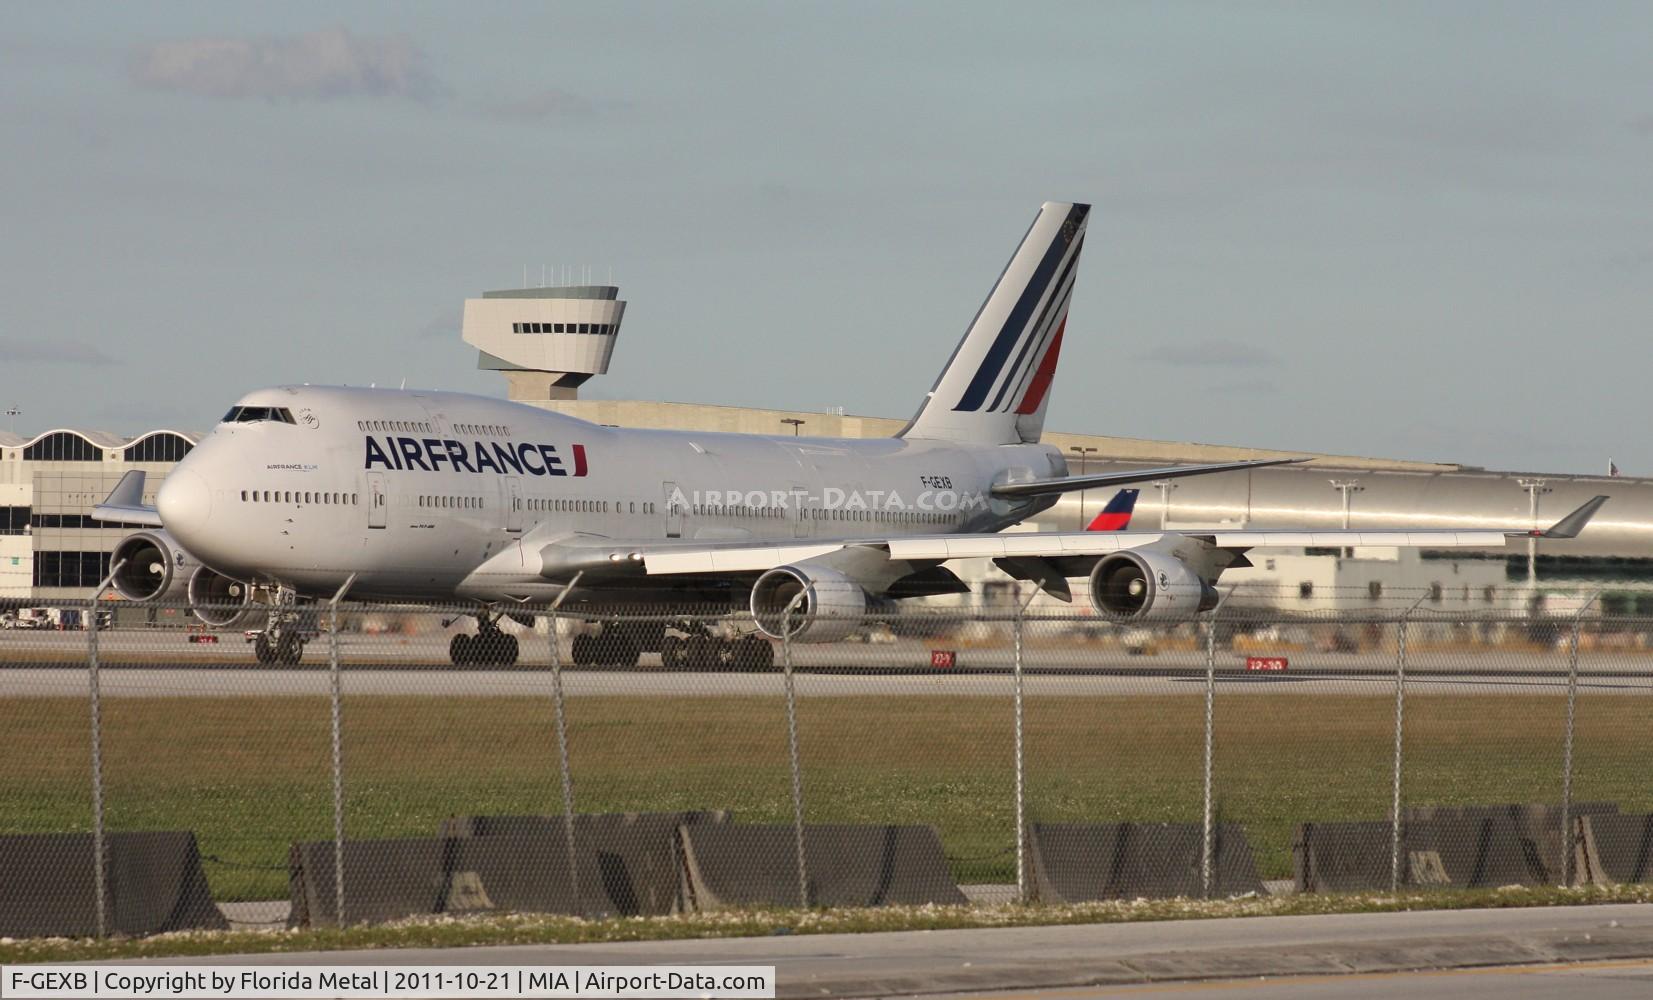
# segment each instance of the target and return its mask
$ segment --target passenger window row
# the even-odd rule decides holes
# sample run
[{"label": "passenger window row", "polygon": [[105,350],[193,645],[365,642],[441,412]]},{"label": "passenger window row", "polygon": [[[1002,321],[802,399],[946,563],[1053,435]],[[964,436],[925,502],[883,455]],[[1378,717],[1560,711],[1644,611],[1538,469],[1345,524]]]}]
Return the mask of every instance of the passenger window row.
[{"label": "passenger window row", "polygon": [[364,432],[371,431],[413,432],[432,433],[433,429],[429,422],[415,421],[383,420],[369,420],[367,421],[357,421],[358,429]]},{"label": "passenger window row", "polygon": [[358,505],[358,493],[299,491],[241,490],[240,495],[241,502],[328,505]]},{"label": "passenger window row", "polygon": [[459,423],[453,425],[455,432],[472,435],[487,436],[510,436],[511,432],[510,427],[503,425]]},{"label": "passenger window row", "polygon": [[417,506],[428,508],[453,509],[483,509],[485,505],[482,497],[462,496],[420,495],[417,499]]}]

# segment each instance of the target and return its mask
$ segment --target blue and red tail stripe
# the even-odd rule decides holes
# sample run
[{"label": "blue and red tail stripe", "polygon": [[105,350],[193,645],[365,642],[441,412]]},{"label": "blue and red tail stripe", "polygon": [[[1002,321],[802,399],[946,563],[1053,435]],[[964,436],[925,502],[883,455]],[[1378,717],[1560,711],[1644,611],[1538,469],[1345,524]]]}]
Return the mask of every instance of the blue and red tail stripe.
[{"label": "blue and red tail stripe", "polygon": [[[1019,384],[1032,358],[1042,358],[1034,348],[1050,328],[1060,308],[1065,308],[1065,291],[1082,247],[1082,229],[1089,210],[1089,205],[1077,204],[1071,207],[1063,224],[1052,239],[954,409],[972,412],[982,410],[995,385],[1001,386],[988,409],[997,411],[1010,387]],[[1046,307],[1036,319],[1034,313],[1042,301]]]},{"label": "blue and red tail stripe", "polygon": [[1128,527],[1140,489],[1121,489],[1106,506],[1086,527],[1085,531],[1123,531]]}]

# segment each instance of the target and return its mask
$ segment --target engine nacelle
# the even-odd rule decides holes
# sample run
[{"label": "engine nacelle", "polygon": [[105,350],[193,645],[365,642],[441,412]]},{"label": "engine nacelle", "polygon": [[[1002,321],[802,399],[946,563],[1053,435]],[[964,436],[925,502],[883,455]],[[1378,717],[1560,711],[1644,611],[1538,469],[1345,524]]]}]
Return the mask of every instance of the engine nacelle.
[{"label": "engine nacelle", "polygon": [[206,625],[216,628],[228,628],[240,623],[252,609],[252,588],[244,583],[229,578],[205,566],[199,566],[190,577],[187,587],[187,595],[194,614]]},{"label": "engine nacelle", "polygon": [[182,598],[187,595],[189,580],[201,563],[188,553],[163,529],[153,529],[138,532],[128,536],[118,543],[112,554],[111,564],[124,563],[114,575],[112,586],[122,597],[132,601],[143,602]]},{"label": "engine nacelle", "polygon": [[[846,637],[862,626],[869,604],[867,591],[854,579],[840,572],[822,566],[783,566],[767,571],[757,579],[752,589],[750,606],[758,628],[771,638],[781,638],[786,631],[794,641],[829,642]],[[795,598],[799,601],[789,617],[785,613]]]},{"label": "engine nacelle", "polygon": [[1187,618],[1214,607],[1218,601],[1217,590],[1183,561],[1169,554],[1149,551],[1123,551],[1100,559],[1090,574],[1090,601],[1100,615],[1121,620],[1157,620]]}]

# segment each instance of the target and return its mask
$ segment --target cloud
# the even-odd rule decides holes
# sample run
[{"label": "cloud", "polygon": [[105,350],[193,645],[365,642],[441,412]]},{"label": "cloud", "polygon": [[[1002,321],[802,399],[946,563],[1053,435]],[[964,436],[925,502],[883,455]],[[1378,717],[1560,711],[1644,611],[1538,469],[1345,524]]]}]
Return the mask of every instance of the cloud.
[{"label": "cloud", "polygon": [[1231,368],[1271,366],[1278,363],[1278,357],[1265,349],[1234,341],[1212,340],[1202,342],[1182,344],[1165,344],[1136,356],[1135,360],[1178,367],[1216,367]]},{"label": "cloud", "polygon": [[301,35],[233,38],[202,37],[167,40],[136,48],[128,65],[130,80],[139,87],[226,99],[323,100],[363,96],[425,100],[439,89],[425,66],[425,56],[404,36],[366,37],[337,27]]},{"label": "cloud", "polygon": [[605,110],[623,107],[621,102],[595,100],[576,93],[555,89],[547,89],[526,96],[498,99],[481,103],[478,108],[486,113],[502,119],[528,122],[591,117]]},{"label": "cloud", "polygon": [[462,318],[459,310],[449,310],[434,317],[415,330],[415,337],[422,339],[459,339],[462,322]]},{"label": "cloud", "polygon": [[113,364],[115,360],[97,348],[79,341],[39,341],[0,339],[0,357],[11,363],[50,363],[87,366],[100,366]]}]

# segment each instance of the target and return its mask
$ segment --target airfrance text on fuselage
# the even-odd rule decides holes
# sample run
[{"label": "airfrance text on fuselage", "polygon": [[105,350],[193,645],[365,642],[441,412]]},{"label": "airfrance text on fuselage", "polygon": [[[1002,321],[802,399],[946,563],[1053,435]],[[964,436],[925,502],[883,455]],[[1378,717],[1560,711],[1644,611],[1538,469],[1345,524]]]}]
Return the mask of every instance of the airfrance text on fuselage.
[{"label": "airfrance text on fuselage", "polygon": [[450,439],[397,437],[385,437],[382,444],[373,436],[365,437],[365,469],[439,471],[445,466],[457,472],[585,477],[589,472],[583,444],[569,445],[572,469],[567,468],[554,445],[532,443],[465,441]]}]

